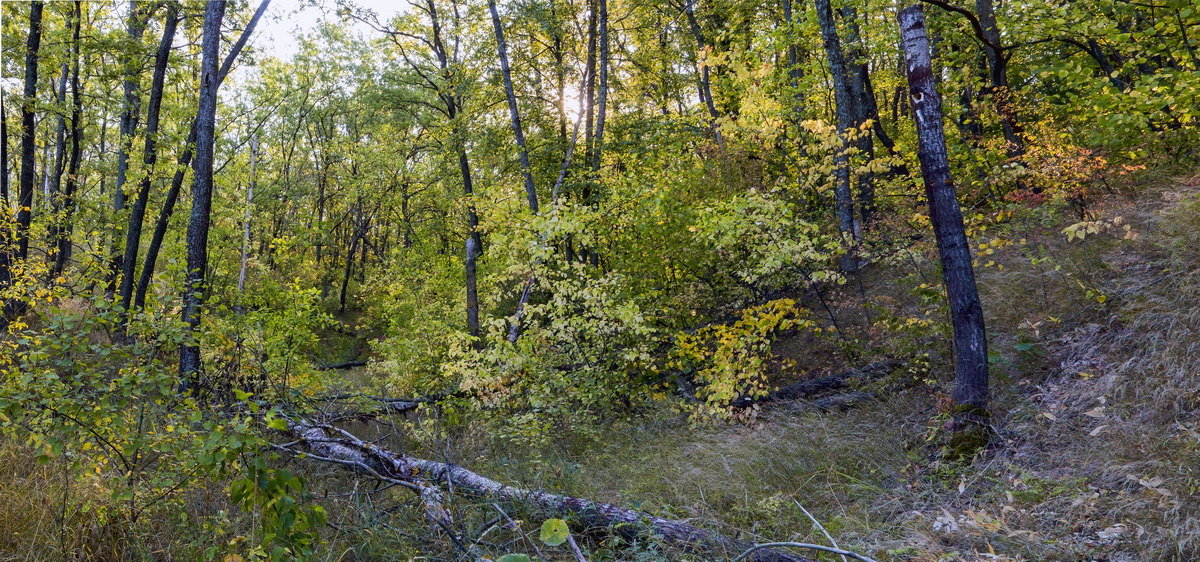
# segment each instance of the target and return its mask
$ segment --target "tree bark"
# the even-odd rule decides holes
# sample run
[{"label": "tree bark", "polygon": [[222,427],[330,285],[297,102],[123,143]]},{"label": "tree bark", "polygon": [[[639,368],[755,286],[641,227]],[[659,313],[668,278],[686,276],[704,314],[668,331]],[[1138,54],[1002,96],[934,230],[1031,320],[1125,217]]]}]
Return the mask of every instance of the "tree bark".
[{"label": "tree bark", "polygon": [[[533,506],[554,515],[568,515],[583,528],[591,529],[602,528],[628,539],[652,537],[684,551],[725,559],[731,558],[749,549],[750,545],[682,521],[666,519],[641,511],[586,499],[515,487],[490,479],[457,465],[416,458],[367,443],[345,431],[308,422],[292,423],[288,431],[307,448],[311,458],[350,467],[374,477],[393,482],[418,484],[409,488],[425,497],[428,493],[424,487],[431,485],[493,501],[513,502]],[[810,558],[770,549],[759,549],[744,559],[762,562],[814,562]]]},{"label": "tree bark", "polygon": [[116,182],[114,187],[112,208],[113,216],[113,235],[110,264],[107,280],[109,294],[117,290],[117,278],[124,268],[123,264],[124,254],[118,243],[120,236],[117,227],[126,205],[127,198],[125,190],[129,166],[129,157],[140,114],[141,97],[138,91],[141,71],[141,43],[148,17],[136,0],[131,0],[129,4],[129,13],[127,23],[127,33],[133,54],[126,54],[123,87],[123,106],[120,122],[117,158]]},{"label": "tree bark", "polygon": [[[718,122],[720,115],[713,100],[709,67],[701,61],[697,60],[699,67],[699,95],[710,117],[710,127],[719,145],[725,145],[720,131]],[[694,2],[685,0],[684,12],[689,24],[689,28],[697,45],[698,53],[706,51],[709,47],[695,14]]]},{"label": "tree bark", "polygon": [[16,259],[25,260],[28,256],[30,231],[36,173],[35,107],[37,91],[39,51],[41,43],[42,29],[42,17],[44,6],[42,1],[30,2],[30,12],[29,33],[26,45],[24,93],[21,107],[22,127],[21,150],[21,168],[19,178],[19,191],[17,201],[17,246]]},{"label": "tree bark", "polygon": [[529,208],[533,214],[538,214],[538,198],[530,163],[528,151],[512,79],[512,74],[509,62],[507,45],[505,40],[503,26],[499,16],[495,0],[487,0],[493,24],[498,47],[498,55],[510,116],[511,127],[519,150],[519,157]]},{"label": "tree bark", "polygon": [[83,13],[83,0],[75,0],[72,12],[72,42],[70,50],[71,64],[71,83],[72,99],[70,143],[70,153],[68,157],[67,177],[60,202],[61,215],[51,229],[51,242],[54,247],[54,263],[51,269],[51,278],[62,275],[72,254],[73,246],[71,239],[73,220],[76,205],[75,194],[79,185],[79,174],[82,156],[82,138],[83,134],[82,111],[82,97],[80,75],[81,58],[80,53],[80,44]]},{"label": "tree bark", "polygon": [[834,89],[837,129],[841,142],[834,155],[835,197],[835,211],[839,232],[845,241],[846,251],[842,259],[842,270],[853,272],[857,270],[857,257],[853,254],[860,235],[860,226],[855,217],[851,181],[851,173],[846,139],[849,130],[854,127],[854,116],[858,113],[847,82],[847,67],[829,0],[815,0],[815,7]]},{"label": "tree bark", "polygon": [[928,201],[931,219],[940,255],[943,279],[947,290],[954,333],[955,369],[956,374],[953,398],[957,405],[956,420],[973,422],[985,416],[988,403],[988,374],[986,334],[982,308],[975,281],[969,245],[951,176],[945,142],[941,101],[933,80],[931,51],[920,4],[903,9],[898,16],[906,62],[907,76],[919,143],[918,153]]},{"label": "tree bark", "polygon": [[[599,37],[599,58],[598,65],[599,69],[597,103],[597,116],[595,128],[595,136],[592,148],[591,165],[594,175],[600,169],[604,138],[604,133],[607,115],[608,83],[610,56],[608,13],[608,7],[607,0],[596,0],[599,12],[597,25]],[[598,177],[593,179],[598,182]]]},{"label": "tree bark", "polygon": [[253,133],[250,143],[250,177],[247,187],[243,219],[243,231],[239,271],[237,283],[237,292],[240,297],[244,296],[251,242],[251,231],[252,208],[254,201],[254,192],[256,187],[257,173],[257,155],[259,145],[257,133]]},{"label": "tree bark", "polygon": [[158,158],[157,141],[160,113],[166,73],[169,58],[179,20],[177,14],[179,6],[173,1],[169,6],[165,19],[163,33],[156,55],[147,110],[143,159],[145,167],[143,178],[139,182],[139,188],[130,212],[127,226],[124,253],[121,263],[121,280],[119,290],[119,296],[123,313],[127,313],[131,307],[135,283],[134,279],[147,204],[153,179],[153,170]]},{"label": "tree bark", "polygon": [[203,292],[208,260],[207,247],[211,210],[217,93],[219,82],[218,65],[221,25],[225,10],[225,0],[214,0],[207,4],[204,18],[199,102],[196,120],[196,154],[193,165],[192,209],[187,232],[187,269],[183,299],[184,305],[182,316],[189,340],[181,346],[180,361],[181,390],[186,392],[197,386],[201,368],[200,349],[195,339],[200,324],[201,310],[205,296]]}]

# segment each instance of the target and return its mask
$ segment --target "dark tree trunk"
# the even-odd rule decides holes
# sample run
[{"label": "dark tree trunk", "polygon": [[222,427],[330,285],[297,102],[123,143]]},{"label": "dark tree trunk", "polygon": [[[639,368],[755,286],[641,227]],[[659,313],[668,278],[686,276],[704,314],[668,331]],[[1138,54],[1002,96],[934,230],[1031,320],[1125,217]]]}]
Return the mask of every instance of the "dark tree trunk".
[{"label": "dark tree trunk", "polygon": [[[848,51],[847,56],[847,86],[853,106],[853,127],[862,127],[868,120],[873,120],[876,127],[879,122],[875,106],[865,47],[860,36],[856,10],[851,6],[846,6],[841,11],[847,34]],[[872,173],[866,172],[858,177],[858,204],[862,228],[867,228],[874,219],[875,209],[874,179]],[[871,134],[864,134],[858,138],[855,144],[859,151],[867,161],[874,159],[874,142]]]},{"label": "dark tree trunk", "polygon": [[538,198],[532,172],[525,138],[514,88],[502,23],[499,16],[495,0],[489,0],[488,4],[491,15],[498,47],[498,55],[510,116],[511,126],[518,146],[520,163],[529,207],[532,213],[538,214]]},{"label": "dark tree trunk", "polygon": [[143,160],[145,166],[144,177],[140,180],[137,194],[130,211],[126,234],[124,254],[122,259],[121,278],[119,293],[123,312],[130,309],[135,283],[134,278],[146,209],[153,178],[153,170],[158,158],[157,141],[159,121],[166,71],[177,25],[180,19],[177,17],[178,3],[169,3],[162,36],[156,56],[146,118]]},{"label": "dark tree trunk", "polygon": [[855,217],[851,184],[851,172],[845,139],[848,132],[854,125],[854,117],[858,113],[847,80],[847,67],[829,0],[815,0],[815,7],[832,80],[835,100],[835,111],[838,133],[842,140],[834,155],[835,197],[835,211],[839,231],[847,246],[847,251],[842,260],[842,270],[857,271],[857,258],[853,253],[858,241],[860,229]]},{"label": "dark tree trunk", "polygon": [[1021,127],[1011,100],[1012,93],[1009,86],[1008,69],[1009,55],[1003,45],[992,0],[976,0],[976,12],[986,45],[984,50],[988,60],[990,87],[988,92],[1000,116],[1004,135],[1007,145],[1006,151],[1009,157],[1020,157],[1025,151],[1025,143],[1022,135],[1023,131]]},{"label": "dark tree trunk", "polygon": [[138,91],[142,64],[140,54],[142,37],[148,20],[147,16],[136,1],[130,0],[127,24],[128,38],[134,50],[134,54],[127,57],[124,63],[123,106],[121,117],[117,157],[116,183],[114,188],[112,208],[113,216],[113,236],[110,267],[107,279],[109,293],[117,290],[117,277],[122,272],[124,254],[119,245],[119,231],[116,227],[126,206],[125,184],[127,180],[129,164],[129,157],[140,114],[141,97]]},{"label": "dark tree trunk", "polygon": [[[707,65],[697,61],[699,67],[699,95],[706,108],[710,118],[710,124],[715,138],[719,144],[724,145],[723,137],[720,133],[718,121],[721,115],[716,107],[712,94],[710,72]],[[703,51],[709,47],[695,14],[694,2],[688,2],[684,7],[685,15],[688,21],[689,28],[697,45],[697,51]]]},{"label": "dark tree trunk", "polygon": [[478,341],[480,334],[479,311],[477,281],[477,261],[479,254],[477,235],[473,233],[467,236],[465,247],[465,278],[467,321],[468,333]]},{"label": "dark tree trunk", "polygon": [[599,170],[601,162],[607,111],[608,83],[610,56],[608,15],[607,0],[596,0],[598,8],[599,59],[598,63],[599,71],[599,79],[597,99],[597,116],[595,128],[595,136],[592,148],[591,165],[594,172]]},{"label": "dark tree trunk", "polygon": [[218,65],[221,25],[225,10],[225,0],[214,0],[207,4],[204,19],[199,101],[196,120],[196,138],[193,168],[192,208],[187,233],[187,266],[182,317],[190,339],[181,346],[180,361],[181,390],[187,391],[197,386],[201,368],[200,349],[195,339],[199,327],[205,289],[204,284],[208,260],[207,247],[211,210],[217,93],[219,84]]},{"label": "dark tree trunk", "polygon": [[[7,113],[5,100],[7,99],[7,92],[0,90],[0,203],[3,207],[3,212],[7,213],[9,202],[9,175],[8,152],[8,140]],[[0,252],[7,251],[3,248],[0,248]]]},{"label": "dark tree trunk", "polygon": [[16,240],[17,244],[16,259],[25,260],[28,256],[30,230],[36,170],[35,108],[37,89],[39,52],[42,32],[42,18],[44,3],[39,0],[30,3],[29,33],[26,46],[24,95],[21,108],[22,124],[21,153],[21,166],[19,181]]},{"label": "dark tree trunk", "polygon": [[71,237],[74,213],[76,205],[75,196],[79,183],[79,175],[82,153],[82,100],[80,76],[80,44],[83,13],[83,4],[81,0],[75,0],[72,12],[72,42],[70,50],[71,63],[71,88],[72,94],[71,113],[70,150],[67,167],[67,178],[59,203],[61,214],[52,226],[50,234],[51,243],[54,247],[54,261],[50,273],[52,278],[62,275],[71,256],[73,248]]},{"label": "dark tree trunk", "polygon": [[[461,95],[451,92],[450,93],[438,93],[446,107],[446,113],[451,122],[453,140],[467,204],[468,236],[464,266],[465,271],[467,327],[470,334],[477,342],[480,335],[478,294],[477,289],[477,260],[482,251],[482,240],[478,229],[479,221],[473,198],[474,191],[471,170],[465,143],[465,131],[460,115],[462,107]],[[442,78],[448,81],[453,78],[453,71],[450,66],[450,54],[446,48],[437,7],[433,0],[427,0],[426,9],[431,21],[433,51],[438,60]],[[439,85],[433,84],[436,90],[442,90]]]},{"label": "dark tree trunk", "polygon": [[800,82],[804,76],[804,71],[801,65],[801,53],[800,48],[793,36],[795,21],[793,10],[792,0],[782,0],[782,6],[784,21],[788,28],[788,44],[787,51],[788,73],[790,86],[793,90],[793,98],[794,108],[793,127],[800,131],[800,124],[804,119],[805,103]]},{"label": "dark tree trunk", "polygon": [[[184,149],[180,154],[176,163],[176,171],[162,207],[156,220],[155,229],[147,249],[145,260],[138,282],[133,307],[138,310],[144,308],[146,296],[155,268],[158,256],[183,184],[185,172],[191,163],[196,135],[196,124],[193,120]],[[240,52],[244,47],[261,17],[269,5],[270,0],[263,0],[226,57],[217,78],[218,86],[224,80]]]},{"label": "dark tree trunk", "polygon": [[988,402],[988,379],[987,346],[983,314],[974,276],[969,245],[951,177],[944,136],[941,101],[933,81],[930,45],[920,4],[902,10],[898,16],[905,55],[907,75],[919,144],[918,152],[930,211],[930,216],[939,250],[944,280],[948,294],[954,333],[956,376],[953,398],[957,405],[956,420],[960,427],[985,419]]}]

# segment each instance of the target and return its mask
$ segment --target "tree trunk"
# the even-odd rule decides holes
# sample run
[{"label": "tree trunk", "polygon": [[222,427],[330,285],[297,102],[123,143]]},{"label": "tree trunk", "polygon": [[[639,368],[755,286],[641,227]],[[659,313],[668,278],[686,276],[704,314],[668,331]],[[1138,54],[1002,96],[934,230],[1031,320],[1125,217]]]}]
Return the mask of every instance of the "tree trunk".
[{"label": "tree trunk", "polygon": [[145,166],[144,175],[140,181],[138,191],[131,209],[127,227],[124,253],[121,264],[121,279],[119,291],[122,312],[127,313],[131,307],[135,283],[134,278],[147,204],[153,179],[153,171],[158,158],[157,141],[159,121],[166,71],[175,33],[179,20],[177,16],[178,4],[173,2],[169,6],[164,25],[163,33],[156,56],[146,118],[143,162]]},{"label": "tree trunk", "polygon": [[252,208],[254,201],[254,193],[256,185],[257,171],[257,155],[259,143],[257,133],[253,133],[250,145],[250,177],[247,187],[245,204],[243,216],[243,232],[237,288],[237,292],[240,298],[244,295],[251,242],[251,228]]},{"label": "tree trunk", "polygon": [[187,232],[187,266],[182,317],[189,340],[181,346],[180,361],[181,391],[187,391],[197,386],[201,369],[200,350],[196,337],[199,327],[205,289],[204,284],[208,261],[207,246],[211,212],[217,95],[219,83],[218,65],[221,25],[225,10],[225,0],[214,0],[207,4],[204,18],[199,101],[196,120],[196,154],[193,165],[192,209]]},{"label": "tree trunk", "polygon": [[[710,74],[707,64],[697,60],[699,67],[699,95],[706,108],[710,118],[710,126],[715,138],[720,145],[724,145],[723,137],[720,133],[718,121],[720,116],[713,99],[712,92]],[[684,12],[689,24],[689,28],[697,45],[698,53],[706,52],[709,47],[695,14],[694,2],[688,2],[684,7]]]},{"label": "tree trunk", "polygon": [[129,4],[129,14],[127,22],[127,35],[135,54],[128,55],[124,63],[123,106],[120,123],[117,159],[116,183],[114,187],[112,208],[113,216],[113,236],[110,266],[107,281],[109,294],[117,290],[117,278],[123,269],[124,254],[118,243],[119,237],[118,225],[126,204],[125,184],[127,180],[129,164],[129,157],[140,114],[141,97],[138,91],[141,71],[141,42],[148,18],[136,1],[131,0]]},{"label": "tree trunk", "polygon": [[19,191],[17,201],[17,259],[24,260],[28,258],[29,240],[36,173],[36,146],[35,129],[36,125],[34,109],[36,102],[39,52],[42,32],[42,17],[44,5],[43,1],[35,1],[30,4],[29,32],[26,47],[24,95],[21,106],[22,126],[21,151],[21,168],[19,178]]},{"label": "tree trunk", "polygon": [[1025,143],[1022,135],[1023,131],[1012,104],[1008,75],[1009,55],[1005,52],[992,0],[975,0],[976,12],[985,44],[984,50],[988,61],[990,87],[988,92],[1000,116],[1006,145],[1006,152],[1009,157],[1018,157],[1025,153]]},{"label": "tree trunk", "polygon": [[[191,163],[196,137],[196,122],[193,120],[185,145],[176,162],[176,172],[157,218],[154,232],[146,253],[145,261],[138,282],[133,307],[138,310],[144,308],[146,296],[154,272],[157,259],[184,180],[185,171]],[[262,15],[269,5],[270,0],[262,0],[257,10],[227,55],[218,73],[217,82],[218,86],[224,80],[237,57],[246,44]]]},{"label": "tree trunk", "polygon": [[532,172],[525,138],[512,80],[512,76],[502,23],[499,16],[495,0],[488,0],[488,4],[491,15],[498,47],[498,55],[510,116],[511,127],[519,150],[519,157],[529,208],[533,214],[538,214],[538,198]]},{"label": "tree trunk", "polygon": [[898,16],[905,55],[907,75],[919,144],[918,154],[927,195],[931,220],[939,250],[944,280],[949,299],[951,318],[953,324],[956,380],[953,395],[956,406],[955,417],[960,427],[985,419],[988,402],[988,379],[987,346],[983,314],[974,276],[969,245],[951,177],[944,135],[941,101],[933,81],[931,54],[924,17],[920,4],[902,10]]},{"label": "tree trunk", "polygon": [[54,254],[55,260],[51,270],[51,278],[62,275],[71,256],[73,248],[71,239],[73,220],[76,205],[75,196],[79,183],[79,176],[82,154],[82,136],[83,132],[82,113],[82,100],[80,76],[80,44],[83,13],[83,0],[75,0],[72,13],[71,76],[72,104],[70,142],[70,151],[67,168],[67,178],[60,202],[61,215],[53,226],[51,233],[51,242],[55,248]]},{"label": "tree trunk", "polygon": [[[309,458],[350,467],[379,479],[404,485],[425,498],[431,493],[425,488],[431,485],[493,501],[512,502],[535,507],[557,516],[568,516],[583,529],[606,529],[629,540],[652,538],[666,543],[674,548],[702,555],[709,559],[730,559],[749,549],[750,545],[682,521],[661,518],[645,512],[591,500],[510,486],[485,477],[460,466],[417,458],[369,444],[349,433],[332,427],[303,422],[290,425],[289,431],[311,454]],[[770,549],[758,549],[743,560],[763,562],[815,562],[809,558]]]},{"label": "tree trunk", "polygon": [[839,231],[847,248],[842,260],[842,269],[849,272],[857,271],[857,258],[854,251],[859,239],[860,227],[855,217],[851,184],[851,173],[846,140],[849,129],[854,128],[854,116],[858,113],[847,82],[847,69],[845,60],[829,0],[815,0],[815,6],[834,89],[837,130],[842,142],[834,154],[835,200],[835,211]]},{"label": "tree trunk", "polygon": [[473,231],[468,235],[465,245],[465,283],[466,295],[467,329],[469,334],[478,341],[480,335],[479,311],[477,281],[477,261],[479,254],[477,233]]},{"label": "tree trunk", "polygon": [[596,0],[599,11],[597,24],[599,36],[599,59],[598,63],[599,71],[599,79],[597,99],[597,117],[595,129],[595,136],[592,148],[591,163],[593,173],[597,172],[600,168],[603,145],[607,111],[608,83],[610,56],[608,15],[607,0]]},{"label": "tree trunk", "polygon": [[[859,128],[869,121],[874,121],[873,129],[880,124],[875,108],[875,101],[870,78],[866,49],[860,36],[857,13],[853,6],[845,6],[841,11],[847,34],[848,51],[847,56],[847,86],[853,106],[853,127]],[[858,204],[861,228],[867,228],[874,219],[875,209],[874,178],[870,172],[863,172],[858,179]],[[873,138],[871,133],[860,135],[855,144],[859,151],[867,161],[873,160],[875,156]]]}]

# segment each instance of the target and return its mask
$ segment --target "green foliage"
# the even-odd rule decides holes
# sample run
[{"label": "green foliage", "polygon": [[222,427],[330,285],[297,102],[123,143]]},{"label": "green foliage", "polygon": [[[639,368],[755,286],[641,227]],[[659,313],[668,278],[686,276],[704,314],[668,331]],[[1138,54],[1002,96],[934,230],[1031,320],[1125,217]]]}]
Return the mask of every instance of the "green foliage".
[{"label": "green foliage", "polygon": [[679,334],[674,347],[672,366],[690,374],[697,386],[697,395],[703,402],[696,410],[696,414],[702,416],[712,415],[729,416],[729,403],[739,398],[761,398],[770,392],[768,369],[772,360],[771,345],[777,335],[783,331],[811,329],[816,326],[791,299],[780,299],[741,311],[742,318],[730,324],[720,324],[703,328],[694,334]]}]

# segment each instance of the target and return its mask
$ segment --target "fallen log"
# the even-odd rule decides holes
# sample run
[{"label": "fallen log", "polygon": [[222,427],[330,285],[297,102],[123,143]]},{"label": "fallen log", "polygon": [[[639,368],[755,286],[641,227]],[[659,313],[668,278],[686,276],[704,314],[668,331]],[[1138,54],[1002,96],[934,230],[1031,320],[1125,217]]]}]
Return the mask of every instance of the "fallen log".
[{"label": "fallen log", "polygon": [[899,367],[902,362],[895,360],[886,360],[873,363],[866,366],[841,372],[837,374],[783,386],[761,398],[743,397],[732,402],[731,406],[740,408],[773,401],[809,399],[835,391],[849,389],[854,385],[870,380],[881,378],[889,374]]},{"label": "fallen log", "polygon": [[338,363],[317,365],[316,369],[321,371],[347,369],[366,366],[368,361],[360,360],[353,360]]},{"label": "fallen log", "polygon": [[[430,520],[446,530],[451,520],[449,513],[442,505],[440,492],[430,485],[486,499],[528,504],[555,515],[567,516],[591,529],[604,529],[629,539],[653,537],[679,549],[730,558],[754,548],[754,546],[685,522],[657,517],[645,512],[587,499],[510,486],[485,477],[460,466],[417,458],[370,444],[339,428],[306,421],[290,423],[289,430],[297,440],[287,446],[276,446],[294,454],[307,454],[312,458],[349,467],[385,481],[404,485],[419,495]],[[756,549],[745,559],[760,562],[816,562],[809,558],[768,548]],[[307,452],[293,449],[302,444]]]}]

